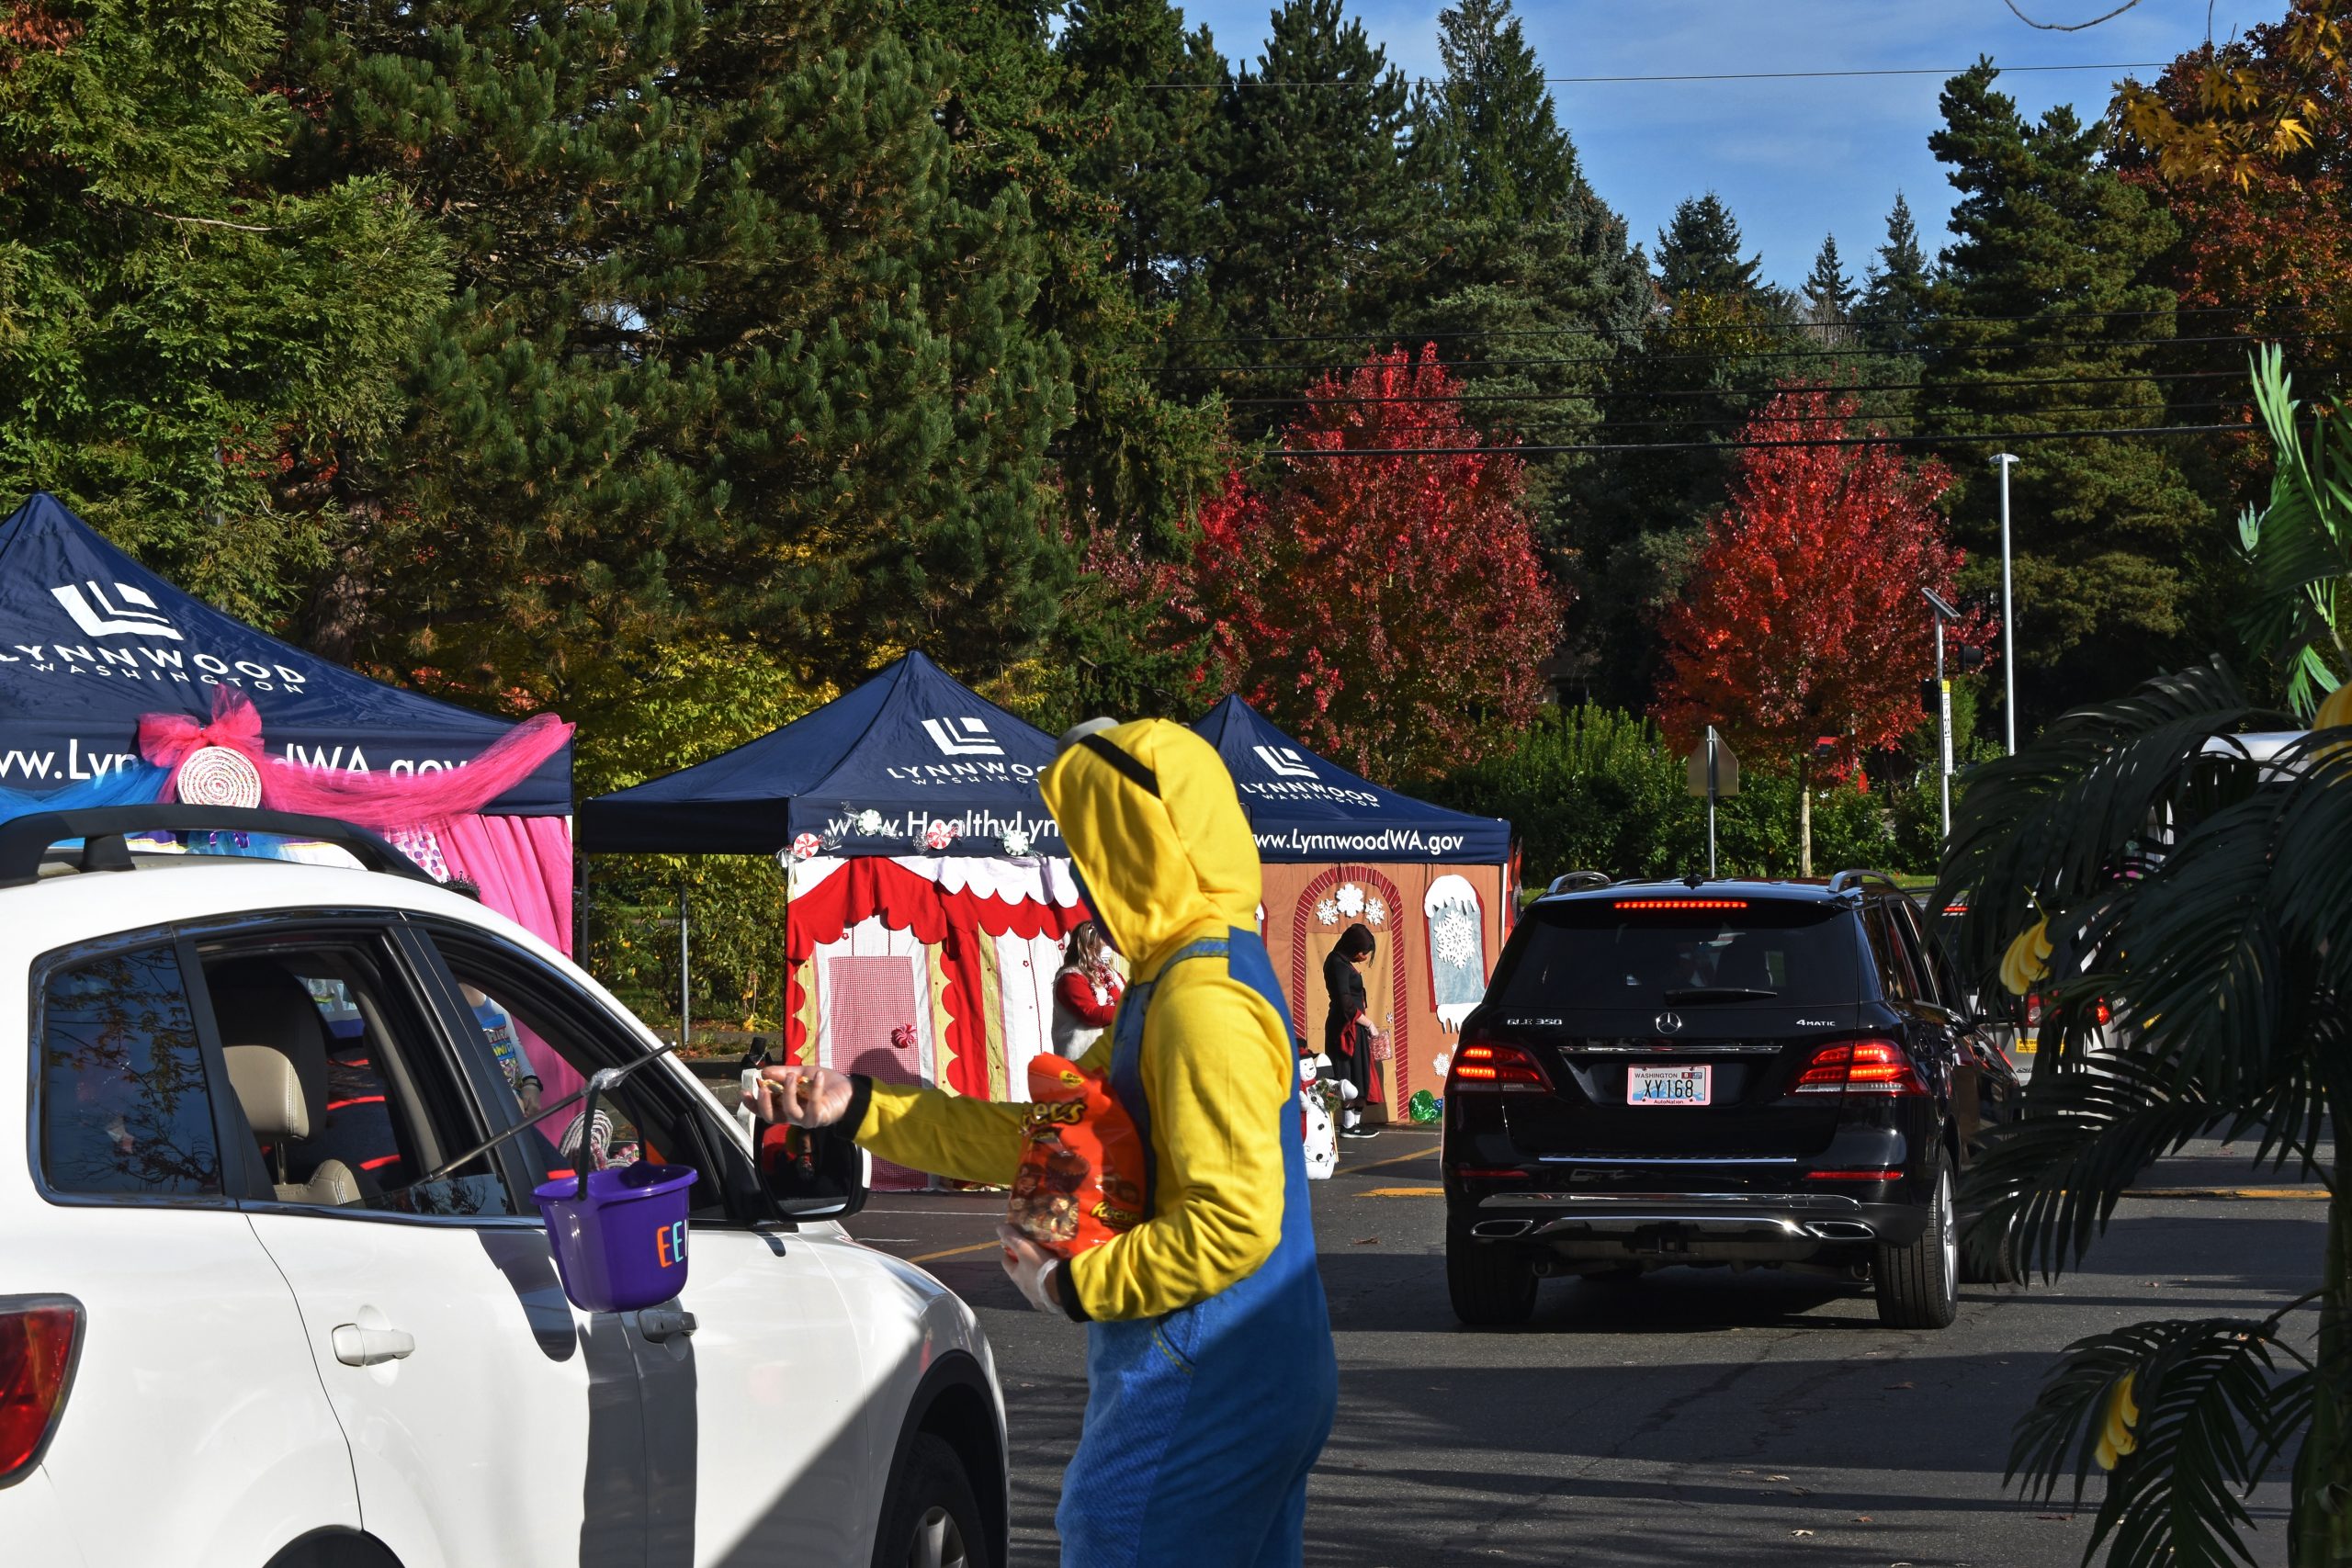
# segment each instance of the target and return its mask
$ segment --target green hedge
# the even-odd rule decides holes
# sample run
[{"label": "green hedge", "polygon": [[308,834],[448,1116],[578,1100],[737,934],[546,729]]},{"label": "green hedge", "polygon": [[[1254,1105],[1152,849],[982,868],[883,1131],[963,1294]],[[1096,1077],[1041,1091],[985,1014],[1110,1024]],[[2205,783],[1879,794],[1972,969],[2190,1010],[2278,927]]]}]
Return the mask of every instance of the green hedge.
[{"label": "green hedge", "polygon": [[[1620,876],[1668,876],[1706,871],[1706,804],[1687,792],[1685,758],[1669,751],[1653,722],[1615,710],[1588,706],[1546,711],[1511,750],[1418,787],[1418,793],[1442,805],[1512,820],[1521,837],[1526,884],[1537,886],[1566,870],[1591,869]],[[1813,810],[1814,864],[1817,874],[1857,865],[1899,873],[1928,873],[1934,866],[1939,820],[1932,775],[1919,787],[1830,785],[1815,789]],[[1798,800],[1793,774],[1764,759],[1742,758],[1741,792],[1720,804],[1717,827],[1718,865],[1724,874],[1793,875],[1798,866]]]}]

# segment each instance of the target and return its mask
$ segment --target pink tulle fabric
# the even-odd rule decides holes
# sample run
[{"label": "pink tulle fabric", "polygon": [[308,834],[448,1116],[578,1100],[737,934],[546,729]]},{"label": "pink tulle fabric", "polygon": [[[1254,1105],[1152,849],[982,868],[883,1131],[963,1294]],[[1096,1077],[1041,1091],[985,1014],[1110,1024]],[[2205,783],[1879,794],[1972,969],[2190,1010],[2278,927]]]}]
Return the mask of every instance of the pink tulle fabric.
[{"label": "pink tulle fabric", "polygon": [[[572,950],[573,850],[568,820],[560,818],[467,815],[431,825],[451,874],[469,878],[481,891],[485,906],[508,917],[568,955]],[[518,1042],[543,1083],[543,1103],[550,1104],[580,1089],[585,1080],[518,1018],[515,1021]]]},{"label": "pink tulle fabric", "polygon": [[522,782],[570,739],[574,727],[552,715],[538,715],[519,724],[464,766],[406,777],[306,767],[265,758],[260,715],[243,693],[224,686],[216,689],[211,723],[200,726],[185,715],[161,713],[142,715],[138,731],[141,753],[152,763],[173,770],[161,798],[175,800],[178,768],[194,752],[211,744],[236,750],[254,762],[261,774],[263,805],[272,809],[331,817],[379,832],[473,813]]}]

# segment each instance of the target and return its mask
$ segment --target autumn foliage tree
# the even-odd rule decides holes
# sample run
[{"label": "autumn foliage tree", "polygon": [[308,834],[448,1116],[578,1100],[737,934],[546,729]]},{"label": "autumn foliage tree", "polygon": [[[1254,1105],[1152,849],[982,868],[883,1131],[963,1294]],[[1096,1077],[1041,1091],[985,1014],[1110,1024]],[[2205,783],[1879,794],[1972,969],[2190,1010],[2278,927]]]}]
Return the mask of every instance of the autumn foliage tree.
[{"label": "autumn foliage tree", "polygon": [[1195,548],[1171,585],[1172,624],[1202,648],[1193,680],[1207,694],[1236,691],[1311,746],[1362,772],[1393,778],[1422,775],[1485,755],[1511,729],[1529,721],[1545,695],[1544,667],[1558,641],[1565,603],[1542,569],[1524,494],[1521,459],[1487,445],[1461,414],[1454,380],[1430,349],[1374,355],[1343,380],[1329,376],[1308,391],[1306,411],[1283,433],[1285,450],[1331,455],[1287,457],[1263,488],[1233,472],[1202,512]]},{"label": "autumn foliage tree", "polygon": [[[1919,681],[1933,672],[1933,627],[1923,588],[1951,600],[1963,554],[1950,544],[1936,503],[1951,479],[1939,463],[1909,463],[1890,446],[1842,446],[1856,409],[1852,400],[1816,389],[1786,386],[1746,430],[1740,455],[1728,503],[1711,524],[1683,598],[1662,617],[1666,665],[1656,711],[1668,739],[1683,750],[1697,744],[1710,724],[1759,764],[1788,762],[1800,776],[1800,866],[1810,874],[1810,790],[1816,743],[1834,736],[1844,763],[1895,744],[1919,723]],[[1974,613],[1947,631],[1948,645],[1984,647],[1993,632],[1989,620]]]}]

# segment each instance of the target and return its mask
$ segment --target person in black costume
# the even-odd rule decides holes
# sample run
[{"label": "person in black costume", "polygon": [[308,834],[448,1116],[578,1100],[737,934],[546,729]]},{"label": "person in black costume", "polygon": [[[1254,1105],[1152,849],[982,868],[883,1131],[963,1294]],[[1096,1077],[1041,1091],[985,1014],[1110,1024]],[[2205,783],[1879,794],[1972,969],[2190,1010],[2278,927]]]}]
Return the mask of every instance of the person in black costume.
[{"label": "person in black costume", "polygon": [[1370,1137],[1374,1131],[1363,1124],[1362,1106],[1369,1097],[1373,1080],[1373,1043],[1378,1032],[1365,1015],[1369,1000],[1361,970],[1375,952],[1375,940],[1370,930],[1361,922],[1349,925],[1325,960],[1324,976],[1329,1001],[1324,1044],[1325,1055],[1339,1067],[1342,1085],[1341,1137]]}]

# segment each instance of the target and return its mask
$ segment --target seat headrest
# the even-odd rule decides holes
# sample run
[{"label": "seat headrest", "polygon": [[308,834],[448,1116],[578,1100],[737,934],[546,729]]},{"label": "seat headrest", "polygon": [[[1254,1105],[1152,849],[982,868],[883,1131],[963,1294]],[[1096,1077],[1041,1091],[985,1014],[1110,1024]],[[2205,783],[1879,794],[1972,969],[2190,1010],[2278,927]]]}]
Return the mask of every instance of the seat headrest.
[{"label": "seat headrest", "polygon": [[328,1090],[325,1028],[317,1006],[301,980],[273,958],[249,956],[206,966],[205,976],[220,1041],[226,1045],[260,1045],[272,1047],[287,1058],[298,1077],[311,1125],[323,1124]]},{"label": "seat headrest", "polygon": [[309,1102],[292,1061],[281,1050],[267,1044],[232,1043],[223,1046],[224,1062],[231,1083],[253,1133],[260,1139],[306,1139],[311,1133]]}]

